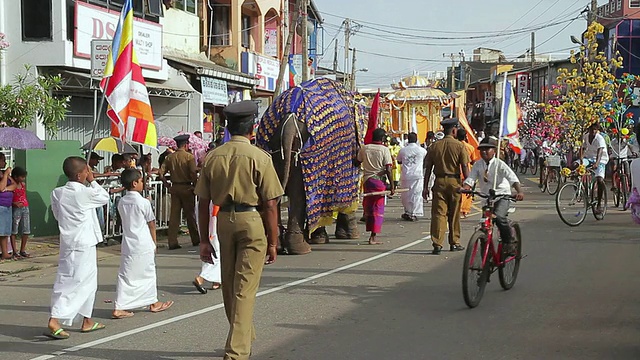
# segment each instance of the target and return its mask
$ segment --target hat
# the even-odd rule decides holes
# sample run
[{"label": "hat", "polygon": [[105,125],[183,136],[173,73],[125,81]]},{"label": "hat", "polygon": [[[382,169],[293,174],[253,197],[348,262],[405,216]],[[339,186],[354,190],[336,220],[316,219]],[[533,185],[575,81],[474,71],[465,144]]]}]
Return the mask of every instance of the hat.
[{"label": "hat", "polygon": [[494,137],[488,137],[484,139],[483,139],[481,143],[478,145],[478,149],[487,148],[497,148],[498,144],[498,142],[496,138]]},{"label": "hat", "polygon": [[179,144],[180,143],[188,142],[190,138],[190,135],[186,134],[181,134],[183,135],[179,135],[175,137],[174,136],[174,141]]},{"label": "hat", "polygon": [[258,113],[258,105],[254,101],[248,100],[243,100],[245,101],[236,102],[229,105],[224,108],[223,112],[226,118],[230,122],[240,122],[253,121]]},{"label": "hat", "polygon": [[101,156],[95,152],[91,152],[90,159],[104,160],[103,159],[105,158]]},{"label": "hat", "polygon": [[459,120],[456,118],[452,118],[448,119],[441,121],[441,126],[446,128],[447,127],[458,126],[459,124]]},{"label": "hat", "polygon": [[444,133],[439,131],[435,134],[435,138],[436,140],[440,140],[444,139],[445,135]]}]

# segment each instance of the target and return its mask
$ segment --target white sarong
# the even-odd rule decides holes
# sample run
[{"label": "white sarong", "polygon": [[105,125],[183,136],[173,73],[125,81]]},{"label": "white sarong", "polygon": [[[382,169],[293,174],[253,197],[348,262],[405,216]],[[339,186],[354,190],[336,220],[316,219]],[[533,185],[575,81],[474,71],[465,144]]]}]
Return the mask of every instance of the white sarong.
[{"label": "white sarong", "polygon": [[424,204],[422,195],[424,184],[424,179],[420,178],[420,179],[411,180],[401,179],[401,186],[403,189],[407,189],[409,190],[401,194],[401,198],[404,209],[404,213],[411,216],[421,217],[424,216],[423,204]]},{"label": "white sarong", "polygon": [[56,279],[53,288],[51,300],[51,317],[60,320],[64,326],[72,326],[74,321],[78,316],[91,318],[97,289],[97,255],[95,246],[91,246],[86,248],[78,250],[61,250],[58,266]]},{"label": "white sarong", "polygon": [[214,264],[210,264],[202,261],[201,271],[199,276],[203,278],[207,281],[213,283],[222,283],[221,277],[220,246],[217,234],[217,217],[213,215],[210,219],[209,228],[209,239],[216,253],[217,259],[212,256]]},{"label": "white sarong", "polygon": [[157,285],[155,261],[155,254],[151,251],[150,253],[131,255],[122,254],[120,266],[117,281],[115,307],[116,310],[131,310],[148,306],[157,302]]}]

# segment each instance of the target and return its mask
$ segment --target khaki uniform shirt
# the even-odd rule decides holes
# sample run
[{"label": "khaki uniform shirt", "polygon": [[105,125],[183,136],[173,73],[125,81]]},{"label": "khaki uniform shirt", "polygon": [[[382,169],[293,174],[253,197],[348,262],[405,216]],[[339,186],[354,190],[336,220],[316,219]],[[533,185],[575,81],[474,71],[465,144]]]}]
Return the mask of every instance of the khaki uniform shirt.
[{"label": "khaki uniform shirt", "polygon": [[281,184],[271,160],[271,156],[264,151],[252,145],[247,138],[240,136],[233,136],[230,141],[212,151],[205,159],[195,193],[202,199],[211,201],[216,205],[240,204],[250,206],[258,206],[270,200],[278,198],[284,194]]},{"label": "khaki uniform shirt", "polygon": [[190,153],[182,149],[180,149],[166,157],[166,159],[163,163],[160,170],[160,174],[170,173],[171,177],[171,181],[173,184],[186,183],[194,182],[193,176],[197,171],[195,160],[195,157]]},{"label": "khaki uniform shirt", "polygon": [[461,142],[449,135],[447,135],[444,139],[433,143],[429,148],[425,162],[427,168],[433,167],[433,172],[436,177],[452,176],[460,174],[462,164],[463,165],[468,165],[469,161],[469,155],[465,145]]}]

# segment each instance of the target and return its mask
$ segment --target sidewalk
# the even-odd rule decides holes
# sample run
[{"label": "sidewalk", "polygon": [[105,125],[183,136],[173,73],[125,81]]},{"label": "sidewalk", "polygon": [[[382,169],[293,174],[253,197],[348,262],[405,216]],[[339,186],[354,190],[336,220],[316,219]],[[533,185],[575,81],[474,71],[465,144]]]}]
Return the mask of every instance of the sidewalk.
[{"label": "sidewalk", "polygon": [[[58,263],[59,247],[59,242],[58,237],[43,237],[30,239],[27,245],[27,252],[31,257],[18,260],[6,260],[0,263],[0,281],[7,281],[9,277],[25,277],[24,273],[56,267]],[[116,245],[106,246],[98,246],[98,261],[113,256],[119,256],[121,245],[116,242]],[[191,248],[191,242],[188,235],[181,235],[178,239],[183,248]],[[163,249],[168,248],[166,236],[158,236],[158,249]]]}]

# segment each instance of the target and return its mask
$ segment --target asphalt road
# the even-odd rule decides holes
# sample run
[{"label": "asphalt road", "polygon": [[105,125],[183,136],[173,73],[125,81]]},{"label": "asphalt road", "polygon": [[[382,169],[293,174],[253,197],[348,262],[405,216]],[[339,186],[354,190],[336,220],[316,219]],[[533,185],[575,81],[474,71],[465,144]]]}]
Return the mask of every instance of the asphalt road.
[{"label": "asphalt road", "polygon": [[[512,217],[522,224],[524,254],[517,285],[510,291],[503,291],[494,275],[479,307],[469,310],[463,302],[461,290],[462,253],[443,252],[440,256],[431,256],[427,219],[414,223],[400,221],[401,206],[398,198],[390,200],[380,246],[365,246],[366,234],[358,241],[336,241],[315,247],[312,254],[296,257],[279,257],[277,263],[266,268],[257,305],[255,319],[258,338],[253,347],[253,359],[299,360],[356,359],[640,359],[640,272],[638,228],[627,213],[611,210],[603,222],[597,222],[591,217],[579,228],[568,228],[556,216],[552,197],[540,194],[527,179],[528,196]],[[176,304],[167,312],[156,314],[140,311],[132,319],[110,320],[118,262],[117,256],[103,256],[99,264],[99,290],[94,318],[107,324],[107,329],[93,334],[82,334],[73,330],[68,341],[48,341],[41,335],[46,325],[51,288],[55,269],[34,272],[28,276],[0,282],[0,358],[13,360],[32,359],[208,359],[221,357],[228,327],[223,311],[220,291],[201,296],[190,284],[200,267],[195,248],[186,247],[178,252],[160,251],[157,259],[160,298],[176,300]],[[463,244],[467,240],[479,218],[478,214],[463,222]]]}]

